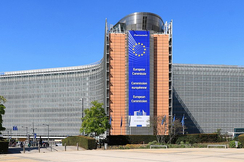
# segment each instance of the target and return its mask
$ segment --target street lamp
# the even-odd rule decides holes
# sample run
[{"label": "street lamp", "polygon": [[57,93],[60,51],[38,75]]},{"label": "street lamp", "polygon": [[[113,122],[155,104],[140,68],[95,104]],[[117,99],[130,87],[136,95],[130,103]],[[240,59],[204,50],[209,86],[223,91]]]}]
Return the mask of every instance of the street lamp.
[{"label": "street lamp", "polygon": [[48,127],[48,144],[49,142],[49,124],[42,124]]},{"label": "street lamp", "polygon": [[79,101],[83,102],[81,104],[81,116],[83,119],[83,115],[84,103],[84,98],[80,98]]},{"label": "street lamp", "polygon": [[[83,122],[83,116],[84,102],[84,98],[80,98],[79,101],[83,102],[81,104],[81,112],[82,124]],[[84,135],[83,131],[82,134],[83,135]]]},{"label": "street lamp", "polygon": [[34,120],[33,122],[33,127],[31,128],[33,131],[33,142],[35,142],[35,135],[34,130],[38,128],[34,128]]}]

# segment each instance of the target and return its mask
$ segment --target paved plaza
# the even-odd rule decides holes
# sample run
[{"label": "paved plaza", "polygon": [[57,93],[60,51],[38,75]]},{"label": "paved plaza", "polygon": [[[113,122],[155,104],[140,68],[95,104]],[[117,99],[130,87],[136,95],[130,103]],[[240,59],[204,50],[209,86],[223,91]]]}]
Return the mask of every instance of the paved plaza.
[{"label": "paved plaza", "polygon": [[26,153],[20,152],[21,153],[1,154],[0,157],[0,161],[9,162],[47,162],[45,161],[56,162],[104,162],[151,162],[149,161],[156,162],[244,162],[244,149],[235,149],[203,148],[195,148],[155,149],[139,149],[117,150],[86,150],[80,148],[78,152],[75,147],[68,147],[69,151],[65,151],[60,147],[55,151],[51,151],[43,148],[39,154],[38,150],[26,151]]}]

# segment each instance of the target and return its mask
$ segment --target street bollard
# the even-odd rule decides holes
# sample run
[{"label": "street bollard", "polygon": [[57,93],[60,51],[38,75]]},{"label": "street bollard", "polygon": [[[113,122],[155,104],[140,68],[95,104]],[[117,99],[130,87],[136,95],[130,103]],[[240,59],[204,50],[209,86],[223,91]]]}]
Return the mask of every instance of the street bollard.
[{"label": "street bollard", "polygon": [[38,142],[38,150],[40,154],[40,144]]},{"label": "street bollard", "polygon": [[77,152],[79,149],[78,143],[77,142]]},{"label": "street bollard", "polygon": [[23,153],[25,153],[25,145],[23,145]]},{"label": "street bollard", "polygon": [[107,143],[104,143],[104,150],[107,150],[107,145],[108,147]]},{"label": "street bollard", "polygon": [[51,153],[52,151],[52,143],[50,143],[51,145]]},{"label": "street bollard", "polygon": [[65,144],[65,152],[66,150],[66,142]]}]

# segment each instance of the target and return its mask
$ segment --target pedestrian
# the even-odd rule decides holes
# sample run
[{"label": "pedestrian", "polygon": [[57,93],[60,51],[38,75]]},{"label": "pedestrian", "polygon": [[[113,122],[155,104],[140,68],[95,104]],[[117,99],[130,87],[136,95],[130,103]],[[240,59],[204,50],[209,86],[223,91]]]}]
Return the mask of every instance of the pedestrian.
[{"label": "pedestrian", "polygon": [[40,135],[39,144],[41,148],[42,146],[42,139]]}]

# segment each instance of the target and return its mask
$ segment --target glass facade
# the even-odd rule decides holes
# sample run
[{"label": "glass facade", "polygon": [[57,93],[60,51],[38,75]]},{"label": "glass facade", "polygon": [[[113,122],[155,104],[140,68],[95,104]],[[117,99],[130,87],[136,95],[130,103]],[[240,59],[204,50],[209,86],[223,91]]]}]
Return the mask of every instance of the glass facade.
[{"label": "glass facade", "polygon": [[[34,131],[39,136],[47,136],[48,130],[47,124],[49,127],[49,132],[50,136],[63,136],[78,135],[80,134],[79,130],[81,126],[82,109],[86,109],[91,107],[91,102],[95,100],[103,103],[104,95],[104,77],[103,62],[101,61],[92,65],[72,67],[37,70],[33,70],[13,72],[7,72],[0,75],[0,89],[1,95],[5,97],[8,102],[5,103],[6,109],[5,115],[3,117],[3,125],[6,129],[3,134],[21,135],[32,134],[34,127]],[[17,126],[18,131],[13,131],[13,126]]]},{"label": "glass facade", "polygon": [[[128,50],[128,30],[150,31],[150,99],[150,119],[164,115],[168,116],[166,123],[170,123],[173,116],[180,120],[185,116],[185,124],[186,128],[185,132],[192,133],[212,133],[221,128],[221,133],[231,132],[236,128],[243,128],[244,118],[244,67],[220,65],[201,65],[179,64],[172,64],[172,22],[168,23],[163,21],[159,16],[151,13],[140,12],[128,15],[122,19],[115,25],[108,29],[106,21],[105,27],[104,50],[104,58],[100,61],[94,64],[83,66],[23,71],[0,73],[0,95],[4,96],[8,102],[5,103],[6,108],[6,112],[3,118],[3,125],[7,130],[2,132],[4,136],[11,135],[24,136],[35,132],[39,136],[47,136],[48,132],[51,137],[62,137],[80,134],[81,120],[83,110],[91,107],[91,102],[95,100],[104,103],[104,107],[107,115],[111,117],[111,124],[110,135],[135,134],[153,134],[152,125],[157,125],[157,128],[163,127],[161,123],[152,124],[150,127],[130,127],[128,92],[129,91]],[[17,125],[18,131],[13,130]]]},{"label": "glass facade", "polygon": [[181,120],[184,113],[186,117],[185,122],[187,128],[185,132],[192,133],[211,133],[216,132],[217,129],[221,129],[221,133],[232,132],[236,128],[243,127],[244,119],[244,67],[220,65],[201,65],[173,64],[173,84],[174,92],[173,113],[177,116],[175,117]]}]

